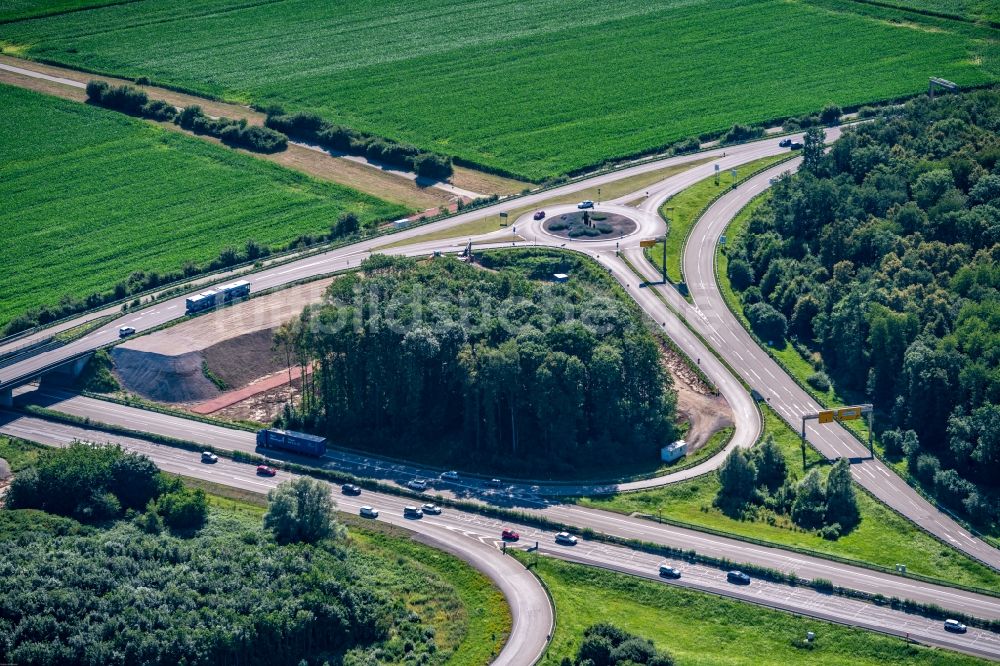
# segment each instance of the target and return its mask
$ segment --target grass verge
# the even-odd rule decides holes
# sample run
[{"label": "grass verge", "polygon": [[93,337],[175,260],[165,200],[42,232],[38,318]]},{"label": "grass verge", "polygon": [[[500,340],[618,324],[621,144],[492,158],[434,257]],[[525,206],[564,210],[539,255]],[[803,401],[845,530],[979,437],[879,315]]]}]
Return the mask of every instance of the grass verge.
[{"label": "grass verge", "polygon": [[[682,268],[682,252],[688,235],[706,207],[717,197],[734,188],[734,181],[731,170],[719,173],[718,180],[713,176],[704,179],[678,193],[666,201],[660,209],[661,216],[670,221],[666,239],[667,265],[667,274],[670,281],[676,284],[683,281]],[[789,153],[783,153],[745,163],[736,168],[737,174],[735,181],[736,186],[757,172],[789,158]],[[648,256],[653,265],[662,268],[664,243],[659,243],[648,250]]]},{"label": "grass verge", "polygon": [[[656,489],[608,496],[579,499],[580,505],[630,514],[638,512],[655,518],[661,516],[676,524],[696,526],[731,535],[755,540],[782,547],[789,547],[821,557],[828,555],[866,565],[893,569],[896,563],[905,563],[910,572],[943,582],[994,590],[1000,588],[1000,575],[978,562],[943,544],[864,492],[857,493],[862,522],[853,530],[833,542],[796,526],[785,516],[767,513],[754,522],[731,519],[712,504],[719,488],[717,476],[713,473]],[[800,437],[769,408],[763,405],[764,435],[772,434],[784,453],[791,473],[802,476]],[[808,468],[819,466],[825,476],[826,460],[812,448],[806,448],[806,464]]]},{"label": "grass verge", "polygon": [[[585,628],[599,622],[609,622],[653,641],[658,648],[670,652],[680,664],[687,666],[752,664],[756,666],[795,664],[843,664],[880,666],[886,663],[901,665],[979,664],[984,662],[976,658],[910,644],[900,639],[803,617],[705,593],[540,556],[533,569],[549,590],[554,602],[558,620],[550,647],[540,662],[542,666],[557,666],[564,656],[575,657]],[[817,637],[810,648],[802,647],[801,642],[807,631],[814,631]],[[534,555],[516,553],[522,561],[532,562]]]}]

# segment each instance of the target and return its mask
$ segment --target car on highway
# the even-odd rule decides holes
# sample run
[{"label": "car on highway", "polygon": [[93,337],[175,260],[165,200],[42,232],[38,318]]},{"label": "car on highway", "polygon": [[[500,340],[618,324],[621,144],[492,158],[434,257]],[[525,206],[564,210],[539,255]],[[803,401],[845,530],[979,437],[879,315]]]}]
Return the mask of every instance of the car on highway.
[{"label": "car on highway", "polygon": [[379,511],[371,506],[365,505],[359,508],[359,515],[362,517],[374,519],[379,517]]},{"label": "car on highway", "polygon": [[540,220],[544,219],[546,215],[545,211],[539,210],[534,213],[533,218],[535,220]]},{"label": "car on highway", "polygon": [[594,202],[591,200],[584,200],[577,204],[577,209],[590,209],[594,208]]},{"label": "car on highway", "polygon": [[422,479],[412,479],[406,484],[408,488],[418,491],[422,492],[427,490],[428,485],[426,480]]},{"label": "car on highway", "polygon": [[792,150],[799,150],[803,148],[804,147],[802,143],[800,142],[793,142],[788,146]]},{"label": "car on highway", "polygon": [[210,451],[204,451],[201,455],[201,461],[204,463],[213,464],[218,461],[218,456]]},{"label": "car on highway", "polygon": [[409,518],[423,518],[423,512],[420,508],[413,506],[405,506],[403,513],[404,517]]},{"label": "car on highway", "polygon": [[555,535],[555,542],[559,544],[566,545],[576,545],[578,541],[576,537],[572,535],[567,532],[560,532]]},{"label": "car on highway", "polygon": [[452,470],[444,472],[440,475],[440,479],[447,481],[459,481],[460,477],[457,471]]},{"label": "car on highway", "polygon": [[442,513],[442,509],[437,505],[432,503],[428,503],[421,506],[423,514],[430,515],[439,515]]},{"label": "car on highway", "polygon": [[946,619],[944,623],[944,630],[955,633],[966,633],[967,629],[966,625],[954,619]]},{"label": "car on highway", "polygon": [[666,578],[679,579],[681,576],[681,571],[674,567],[664,564],[659,567],[659,576]]},{"label": "car on highway", "polygon": [[256,469],[256,473],[261,476],[265,476],[272,477],[276,476],[276,469],[270,466],[263,464],[259,464]]},{"label": "car on highway", "polygon": [[360,495],[362,491],[360,487],[354,484],[346,483],[341,486],[341,492],[345,495],[351,495],[353,496]]},{"label": "car on highway", "polygon": [[792,142],[792,138],[786,138],[781,140],[778,142],[779,147],[787,147],[791,146]]},{"label": "car on highway", "polygon": [[518,541],[520,537],[519,533],[514,530],[508,528],[501,531],[501,536],[502,540],[507,541]]},{"label": "car on highway", "polygon": [[727,572],[727,579],[730,583],[746,585],[750,584],[751,580],[749,575],[741,571],[735,570]]},{"label": "car on highway", "polygon": [[123,326],[119,328],[119,337],[124,338],[132,335],[136,333],[136,329],[131,326]]},{"label": "car on highway", "polygon": [[495,488],[503,488],[504,486],[502,479],[494,478],[489,480],[484,484],[488,487]]}]

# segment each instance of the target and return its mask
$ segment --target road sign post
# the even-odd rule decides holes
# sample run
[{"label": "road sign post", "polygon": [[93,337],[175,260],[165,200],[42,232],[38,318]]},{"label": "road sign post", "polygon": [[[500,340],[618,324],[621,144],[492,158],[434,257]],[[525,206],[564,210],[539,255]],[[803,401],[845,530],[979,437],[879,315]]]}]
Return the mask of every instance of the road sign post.
[{"label": "road sign post", "polygon": [[868,432],[868,445],[871,457],[874,458],[872,434],[873,428],[873,405],[868,403],[859,405],[823,410],[816,413],[803,415],[801,429],[801,448],[803,471],[806,467],[806,420],[815,420],[820,424],[824,424],[861,419],[867,416]]}]

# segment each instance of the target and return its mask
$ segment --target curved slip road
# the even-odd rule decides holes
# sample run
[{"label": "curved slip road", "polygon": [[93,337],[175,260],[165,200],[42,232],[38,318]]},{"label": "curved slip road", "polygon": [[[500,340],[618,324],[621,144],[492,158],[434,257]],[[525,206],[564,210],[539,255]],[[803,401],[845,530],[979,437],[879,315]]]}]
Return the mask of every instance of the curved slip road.
[{"label": "curved slip road", "polygon": [[[536,662],[552,630],[550,602],[536,579],[515,561],[501,555],[499,533],[505,527],[515,528],[521,535],[521,541],[508,547],[531,549],[536,545],[542,554],[655,579],[662,557],[620,547],[585,540],[572,548],[555,544],[553,531],[446,508],[442,514],[412,521],[402,518],[402,507],[416,500],[366,491],[359,497],[336,496],[340,509],[353,512],[366,503],[380,509],[380,520],[404,526],[424,536],[430,543],[460,554],[489,576],[496,576],[514,611],[513,633],[495,663],[521,666]],[[810,589],[755,580],[746,588],[729,585],[722,570],[672,559],[667,561],[683,571],[681,580],[663,582],[726,596],[799,614],[896,635],[933,645],[1000,660],[1000,634],[974,629],[963,635],[945,633],[941,622],[842,597],[818,593]],[[200,464],[197,453],[80,427],[57,424],[32,417],[4,414],[0,422],[0,432],[60,447],[74,440],[117,443],[149,456],[165,471],[263,493],[293,475],[281,471],[276,478],[257,477],[253,466],[222,459],[215,465]],[[975,604],[980,617],[1000,618],[1000,600],[984,597],[973,601],[968,593],[914,583],[912,591],[928,588],[924,594],[941,604],[951,592]],[[633,521],[644,538],[649,538],[648,526],[639,521]],[[629,523],[627,518],[609,514],[609,521]],[[701,543],[688,539],[685,548],[700,547]],[[889,588],[899,595],[899,587],[894,583]]]},{"label": "curved slip road", "polygon": [[[802,415],[819,411],[822,407],[804,390],[758,345],[726,305],[715,278],[715,251],[721,236],[732,219],[751,199],[769,187],[769,180],[788,168],[797,168],[800,159],[764,172],[718,200],[695,225],[685,249],[683,260],[684,272],[694,303],[694,307],[685,305],[693,314],[689,320],[752,388],[765,397],[771,407],[796,430],[800,429]],[[995,569],[1000,570],[1000,551],[974,536],[966,529],[932,505],[880,460],[870,458],[868,449],[839,424],[821,425],[811,420],[806,429],[807,440],[828,458],[846,457],[852,459],[851,471],[855,480],[880,500],[935,536]]]}]

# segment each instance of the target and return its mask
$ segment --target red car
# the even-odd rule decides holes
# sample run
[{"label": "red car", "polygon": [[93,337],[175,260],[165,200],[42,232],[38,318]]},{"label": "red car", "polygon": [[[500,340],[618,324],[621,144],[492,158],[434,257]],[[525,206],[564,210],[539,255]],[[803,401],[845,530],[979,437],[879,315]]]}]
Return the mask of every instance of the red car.
[{"label": "red car", "polygon": [[541,220],[545,218],[546,214],[545,212],[540,210],[535,213],[533,217],[534,220]]},{"label": "red car", "polygon": [[256,470],[258,475],[272,477],[276,475],[276,470],[269,466],[262,464],[257,466]]},{"label": "red car", "polygon": [[509,529],[504,529],[501,534],[502,540],[507,541],[518,541],[520,537],[516,531]]}]

